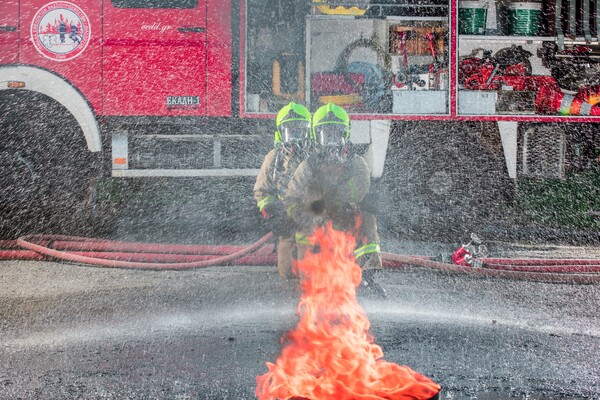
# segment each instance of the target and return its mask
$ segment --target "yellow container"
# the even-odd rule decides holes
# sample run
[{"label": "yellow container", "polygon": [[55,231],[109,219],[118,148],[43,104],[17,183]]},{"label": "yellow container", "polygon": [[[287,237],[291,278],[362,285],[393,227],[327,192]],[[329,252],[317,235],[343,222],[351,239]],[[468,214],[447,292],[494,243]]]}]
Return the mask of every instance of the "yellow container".
[{"label": "yellow container", "polygon": [[314,0],[314,3],[325,3],[322,5],[316,5],[316,8],[322,13],[328,15],[346,15],[357,16],[364,15],[368,8],[368,6],[363,9],[357,6],[337,6],[333,7],[326,4],[328,0]]}]

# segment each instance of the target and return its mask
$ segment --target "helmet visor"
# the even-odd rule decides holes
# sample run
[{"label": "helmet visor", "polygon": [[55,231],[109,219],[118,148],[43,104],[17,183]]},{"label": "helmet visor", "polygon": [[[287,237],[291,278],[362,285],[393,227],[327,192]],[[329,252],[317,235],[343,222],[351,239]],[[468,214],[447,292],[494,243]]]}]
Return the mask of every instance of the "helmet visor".
[{"label": "helmet visor", "polygon": [[342,146],[346,144],[345,136],[346,137],[347,126],[343,124],[335,123],[317,125],[316,130],[316,135],[319,142],[322,146]]},{"label": "helmet visor", "polygon": [[297,142],[305,141],[309,134],[309,122],[304,120],[296,120],[294,121],[288,121],[281,124],[279,128],[284,143]]}]

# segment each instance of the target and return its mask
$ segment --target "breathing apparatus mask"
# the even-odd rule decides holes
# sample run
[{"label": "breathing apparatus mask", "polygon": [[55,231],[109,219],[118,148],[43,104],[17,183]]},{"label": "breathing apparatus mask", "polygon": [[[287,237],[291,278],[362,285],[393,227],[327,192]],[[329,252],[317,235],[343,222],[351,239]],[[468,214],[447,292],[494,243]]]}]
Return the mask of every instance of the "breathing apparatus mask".
[{"label": "breathing apparatus mask", "polygon": [[315,127],[315,134],[321,154],[325,155],[333,161],[341,161],[347,157],[349,153],[349,144],[346,138],[348,127],[344,124],[337,123],[333,122],[329,123],[325,122]]},{"label": "breathing apparatus mask", "polygon": [[302,120],[290,120],[284,122],[279,126],[279,130],[281,137],[281,144],[284,150],[288,152],[294,152],[303,151],[306,146],[310,131],[310,121]]},{"label": "breathing apparatus mask", "polygon": [[319,148],[318,152],[323,155],[331,161],[336,162],[342,161],[349,155],[350,151],[349,135],[350,131],[350,120],[346,111],[341,107],[330,102],[316,110],[313,116],[311,137],[314,142]]},{"label": "breathing apparatus mask", "polygon": [[276,117],[276,123],[277,129],[275,133],[275,146],[282,150],[287,154],[299,153],[304,152],[307,144],[310,133],[311,119],[311,115],[308,109],[303,105],[291,102],[279,111]]}]

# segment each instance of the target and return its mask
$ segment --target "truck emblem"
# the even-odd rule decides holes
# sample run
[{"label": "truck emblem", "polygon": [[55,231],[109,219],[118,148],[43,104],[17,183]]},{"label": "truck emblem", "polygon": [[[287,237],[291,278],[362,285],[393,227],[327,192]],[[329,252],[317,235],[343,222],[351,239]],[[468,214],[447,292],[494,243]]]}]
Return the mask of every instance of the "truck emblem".
[{"label": "truck emblem", "polygon": [[77,6],[71,3],[63,1],[56,1],[43,6],[34,16],[31,26],[31,38],[36,49],[45,57],[57,61],[65,61],[70,60],[80,55],[85,49],[90,41],[91,33],[91,29],[89,20],[86,14]]}]

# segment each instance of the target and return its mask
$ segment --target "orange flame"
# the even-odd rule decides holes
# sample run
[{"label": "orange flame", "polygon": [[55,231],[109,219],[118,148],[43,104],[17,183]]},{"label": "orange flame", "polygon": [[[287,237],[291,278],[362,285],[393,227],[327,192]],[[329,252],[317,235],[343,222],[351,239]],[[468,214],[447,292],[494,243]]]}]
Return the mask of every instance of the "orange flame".
[{"label": "orange flame", "polygon": [[361,400],[392,399],[430,399],[439,392],[440,386],[424,376],[407,367],[384,361],[382,348],[374,343],[374,338],[369,333],[370,323],[364,311],[356,299],[356,288],[361,280],[361,270],[354,258],[355,239],[351,234],[334,230],[330,223],[326,227],[317,229],[309,241],[321,249],[314,253],[309,252],[295,265],[302,280],[302,294],[297,313],[300,318],[297,328],[285,336],[289,342],[275,364],[267,362],[268,373],[257,377],[256,394],[259,400],[292,399],[330,400],[351,399]]}]

